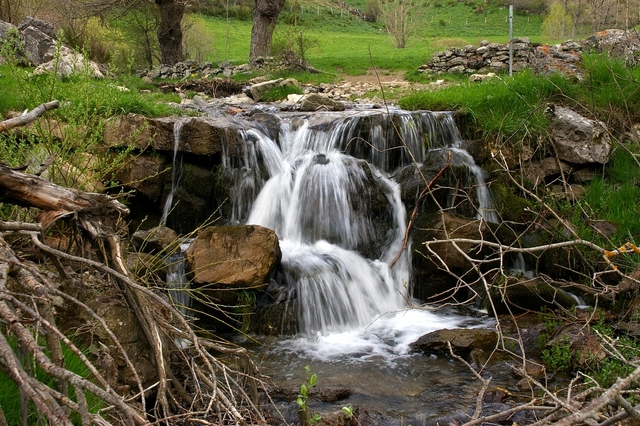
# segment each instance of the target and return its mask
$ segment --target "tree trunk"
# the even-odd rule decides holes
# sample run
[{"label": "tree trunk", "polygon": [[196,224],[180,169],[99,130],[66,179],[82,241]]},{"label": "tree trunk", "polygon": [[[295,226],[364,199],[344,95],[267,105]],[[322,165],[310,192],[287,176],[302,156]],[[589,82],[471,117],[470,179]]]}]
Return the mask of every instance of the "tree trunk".
[{"label": "tree trunk", "polygon": [[250,63],[254,63],[257,58],[263,56],[268,56],[270,52],[272,37],[277,21],[279,14],[284,6],[285,0],[255,0],[253,15],[253,24],[251,36],[250,55],[249,59]]},{"label": "tree trunk", "polygon": [[156,5],[160,8],[160,22],[157,31],[158,41],[160,46],[162,63],[166,65],[172,65],[183,60],[182,41],[183,37],[181,25],[185,9],[185,3],[181,0],[155,0]]}]

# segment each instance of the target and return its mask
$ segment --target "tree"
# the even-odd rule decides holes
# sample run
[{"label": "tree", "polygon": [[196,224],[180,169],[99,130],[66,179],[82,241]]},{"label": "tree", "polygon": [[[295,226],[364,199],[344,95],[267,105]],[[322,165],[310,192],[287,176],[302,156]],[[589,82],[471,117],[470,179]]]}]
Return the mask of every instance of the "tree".
[{"label": "tree", "polygon": [[250,54],[249,57],[250,63],[254,63],[258,57],[269,55],[271,46],[272,38],[279,14],[284,6],[285,0],[255,0],[253,12],[253,24],[251,36]]},{"label": "tree", "polygon": [[183,60],[182,41],[183,37],[181,25],[186,5],[186,0],[155,0],[155,4],[159,7],[160,17],[157,33],[158,40],[161,52],[162,62],[164,64],[172,65]]},{"label": "tree", "polygon": [[571,15],[567,13],[565,7],[561,4],[556,2],[551,5],[549,13],[543,20],[543,33],[553,39],[558,40],[568,35],[568,31],[573,28],[573,24]]},{"label": "tree", "polygon": [[407,37],[413,33],[417,27],[417,23],[421,21],[418,17],[419,7],[415,0],[380,0],[379,13],[385,23],[387,32],[394,37],[398,49],[405,48]]}]

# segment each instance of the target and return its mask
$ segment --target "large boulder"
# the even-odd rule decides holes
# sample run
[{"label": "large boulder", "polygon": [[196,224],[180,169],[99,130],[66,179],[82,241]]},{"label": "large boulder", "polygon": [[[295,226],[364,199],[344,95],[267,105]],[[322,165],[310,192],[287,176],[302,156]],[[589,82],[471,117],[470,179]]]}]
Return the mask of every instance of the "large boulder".
[{"label": "large boulder", "polygon": [[589,119],[565,107],[557,106],[549,108],[552,123],[551,130],[551,136],[558,155],[559,159],[571,163],[579,164],[594,163],[603,164],[607,162],[611,148],[610,138],[605,123]]},{"label": "large boulder", "polygon": [[94,78],[103,78],[105,77],[98,64],[88,59],[83,55],[72,50],[64,46],[57,48],[54,44],[49,49],[42,59],[52,58],[46,62],[40,63],[33,72],[36,75],[50,73],[54,73],[58,76],[63,77],[67,77],[76,74],[83,74],[88,75]]},{"label": "large boulder", "polygon": [[132,243],[137,250],[146,253],[156,253],[168,255],[176,251],[180,245],[180,240],[178,234],[173,230],[165,226],[159,226],[146,230],[140,230],[135,232],[132,237]]},{"label": "large boulder", "polygon": [[281,253],[277,236],[273,230],[255,225],[230,227],[208,227],[200,232],[185,253],[188,265],[194,276],[194,283],[199,284],[214,284],[218,286],[236,288],[259,288],[266,287],[269,283],[273,272],[281,257]]},{"label": "large boulder", "polygon": [[[169,117],[150,119],[131,114],[124,117],[111,120],[107,125],[104,132],[105,144],[110,147],[134,147],[141,150],[152,148],[157,151],[169,151],[172,157],[176,148],[181,152],[203,156],[224,155],[231,157],[241,157],[245,154],[242,141],[238,132],[238,125],[227,118],[221,117],[194,117],[186,119],[182,117]],[[176,145],[176,135],[178,140]]]}]

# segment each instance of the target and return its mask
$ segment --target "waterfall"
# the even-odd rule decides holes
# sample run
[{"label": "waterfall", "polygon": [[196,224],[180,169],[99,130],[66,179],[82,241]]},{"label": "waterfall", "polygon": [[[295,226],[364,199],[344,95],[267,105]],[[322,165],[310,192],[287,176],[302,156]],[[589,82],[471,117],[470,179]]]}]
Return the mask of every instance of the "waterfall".
[{"label": "waterfall", "polygon": [[[318,113],[304,117],[283,118],[277,144],[258,129],[243,131],[243,138],[249,145],[240,186],[259,192],[252,204],[246,199],[237,198],[233,213],[235,220],[247,214],[246,223],[259,225],[274,229],[280,240],[284,279],[298,299],[299,330],[307,335],[324,335],[367,327],[381,315],[404,309],[410,299],[410,251],[403,246],[406,227],[406,210],[401,200],[399,185],[389,177],[393,172],[406,165],[421,163],[430,149],[449,149],[462,159],[476,179],[480,207],[479,214],[488,221],[497,221],[483,173],[467,152],[460,148],[461,138],[450,113],[421,112],[417,113],[398,111],[391,114],[361,111],[353,114]],[[257,160],[268,175],[265,180],[248,172]]]},{"label": "waterfall", "polygon": [[167,219],[172,207],[174,195],[179,188],[183,170],[182,156],[179,150],[180,136],[180,131],[183,123],[180,121],[175,121],[173,129],[173,137],[174,141],[172,166],[171,173],[171,178],[172,186],[164,205],[162,215],[160,221],[160,226],[166,226]]}]

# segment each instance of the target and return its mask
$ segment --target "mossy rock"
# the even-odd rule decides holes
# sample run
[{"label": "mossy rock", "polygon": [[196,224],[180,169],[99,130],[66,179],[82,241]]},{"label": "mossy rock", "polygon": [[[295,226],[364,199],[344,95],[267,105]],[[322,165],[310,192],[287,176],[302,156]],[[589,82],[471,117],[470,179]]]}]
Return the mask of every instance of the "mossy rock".
[{"label": "mossy rock", "polygon": [[531,212],[532,204],[527,200],[515,194],[513,188],[499,181],[496,181],[491,183],[491,191],[494,198],[494,203],[499,215],[504,221],[517,222],[525,222],[533,220],[535,217],[535,213]]}]

